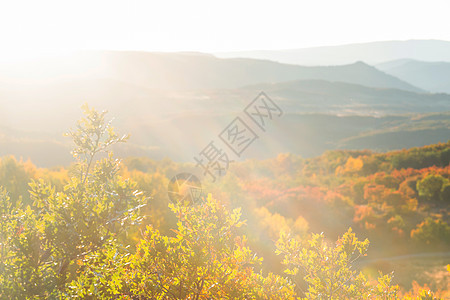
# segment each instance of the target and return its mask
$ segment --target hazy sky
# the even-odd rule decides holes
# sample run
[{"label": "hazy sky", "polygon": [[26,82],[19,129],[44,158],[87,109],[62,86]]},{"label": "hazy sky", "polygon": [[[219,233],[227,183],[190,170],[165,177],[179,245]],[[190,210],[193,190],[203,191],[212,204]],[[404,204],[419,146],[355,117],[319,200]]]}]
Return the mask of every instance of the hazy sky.
[{"label": "hazy sky", "polygon": [[44,50],[102,49],[164,51],[200,51],[204,52],[264,49],[281,49],[399,39],[439,39],[450,40],[450,24],[449,19],[450,1],[381,0],[373,1],[358,0],[260,1],[231,0],[223,1],[204,0],[186,1],[142,1],[138,0],[114,1],[77,0],[73,1],[51,0],[40,1],[0,0],[0,56],[13,58],[32,52]]}]

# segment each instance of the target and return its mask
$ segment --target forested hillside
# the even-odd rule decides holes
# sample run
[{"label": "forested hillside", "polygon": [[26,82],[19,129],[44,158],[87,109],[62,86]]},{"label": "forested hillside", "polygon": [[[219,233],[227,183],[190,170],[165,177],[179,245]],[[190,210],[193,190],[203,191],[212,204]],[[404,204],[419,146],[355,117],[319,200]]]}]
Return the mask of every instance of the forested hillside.
[{"label": "forested hillside", "polygon": [[232,163],[226,176],[217,182],[202,181],[203,191],[202,200],[197,204],[170,203],[167,192],[169,181],[175,173],[195,171],[194,164],[179,164],[167,159],[156,161],[148,158],[128,157],[120,161],[109,155],[100,155],[112,145],[126,141],[127,136],[118,135],[105,120],[105,114],[86,108],[86,115],[77,128],[69,133],[75,143],[74,154],[77,163],[65,167],[50,169],[38,168],[30,161],[24,162],[10,156],[0,159],[1,211],[0,296],[14,299],[59,298],[181,299],[237,298],[250,299],[293,299],[297,297],[321,300],[324,294],[331,299],[430,299],[431,295],[445,299],[449,296],[448,264],[450,248],[449,204],[450,198],[450,142],[386,153],[339,150],[327,152],[320,156],[306,159],[287,153],[268,160],[252,160]]}]

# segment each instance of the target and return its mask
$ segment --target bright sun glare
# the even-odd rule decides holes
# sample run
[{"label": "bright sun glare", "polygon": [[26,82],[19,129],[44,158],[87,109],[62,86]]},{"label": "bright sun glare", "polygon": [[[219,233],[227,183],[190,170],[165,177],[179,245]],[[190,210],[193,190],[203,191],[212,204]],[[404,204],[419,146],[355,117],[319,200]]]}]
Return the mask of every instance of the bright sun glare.
[{"label": "bright sun glare", "polygon": [[38,1],[5,1],[0,4],[0,34],[2,41],[0,49],[0,61],[26,60],[73,50],[95,49],[100,50],[185,51],[215,52],[244,50],[297,48],[383,40],[430,39],[450,40],[447,12],[448,5],[447,1],[430,1],[425,3],[418,1],[391,1],[385,0],[374,2],[352,0],[344,1],[296,1],[282,0],[277,2],[261,1],[239,1],[233,0],[222,3],[202,0],[186,1],[90,1],[82,0],[71,3],[52,0]]}]

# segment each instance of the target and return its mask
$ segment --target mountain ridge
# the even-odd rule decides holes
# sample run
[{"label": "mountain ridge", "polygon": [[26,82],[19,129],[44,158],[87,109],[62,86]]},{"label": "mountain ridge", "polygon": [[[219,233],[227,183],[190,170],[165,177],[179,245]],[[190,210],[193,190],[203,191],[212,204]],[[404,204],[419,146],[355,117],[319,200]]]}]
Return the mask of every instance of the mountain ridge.
[{"label": "mountain ridge", "polygon": [[405,59],[401,60],[390,61],[376,65],[375,67],[386,73],[394,76],[421,88],[433,92],[450,93],[450,62],[440,61],[429,62],[409,59]]},{"label": "mountain ridge", "polygon": [[64,80],[111,78],[149,88],[176,90],[189,90],[213,88],[233,88],[263,82],[279,82],[298,79],[319,79],[348,82],[374,87],[392,87],[414,91],[422,90],[362,62],[356,62],[352,64],[336,66],[302,66],[279,63],[273,61],[241,58],[223,59],[208,55],[199,54],[167,53],[105,51],[80,52],[72,57],[53,61],[49,60],[32,64],[21,64],[16,69],[0,65],[0,84],[23,83],[33,83],[52,82]]},{"label": "mountain ridge", "polygon": [[286,63],[301,65],[335,65],[348,64],[360,60],[367,62],[369,64],[376,64],[392,60],[407,58],[428,61],[434,61],[439,60],[446,61],[450,61],[450,41],[430,39],[413,39],[411,40],[399,40],[381,41],[362,43],[356,43],[340,45],[312,47],[294,49],[274,50],[239,51],[231,52],[220,52],[214,53],[219,57],[241,57],[265,59]]}]

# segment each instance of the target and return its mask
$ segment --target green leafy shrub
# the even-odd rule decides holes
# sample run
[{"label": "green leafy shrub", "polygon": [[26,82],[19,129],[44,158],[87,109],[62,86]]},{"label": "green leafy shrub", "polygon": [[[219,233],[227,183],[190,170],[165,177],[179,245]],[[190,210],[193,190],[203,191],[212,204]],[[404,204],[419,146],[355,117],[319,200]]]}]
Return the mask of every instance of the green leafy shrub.
[{"label": "green leafy shrub", "polygon": [[289,275],[294,276],[301,274],[306,284],[306,290],[301,290],[302,299],[396,299],[398,290],[398,287],[391,284],[392,276],[385,275],[379,277],[377,285],[371,285],[362,273],[357,273],[352,267],[352,263],[360,257],[366,254],[369,244],[369,240],[359,241],[350,228],[342,237],[338,239],[335,245],[327,243],[323,234],[313,234],[310,239],[302,241],[292,238],[283,233],[277,243],[277,254],[284,256],[283,264],[287,267],[285,271]]}]

